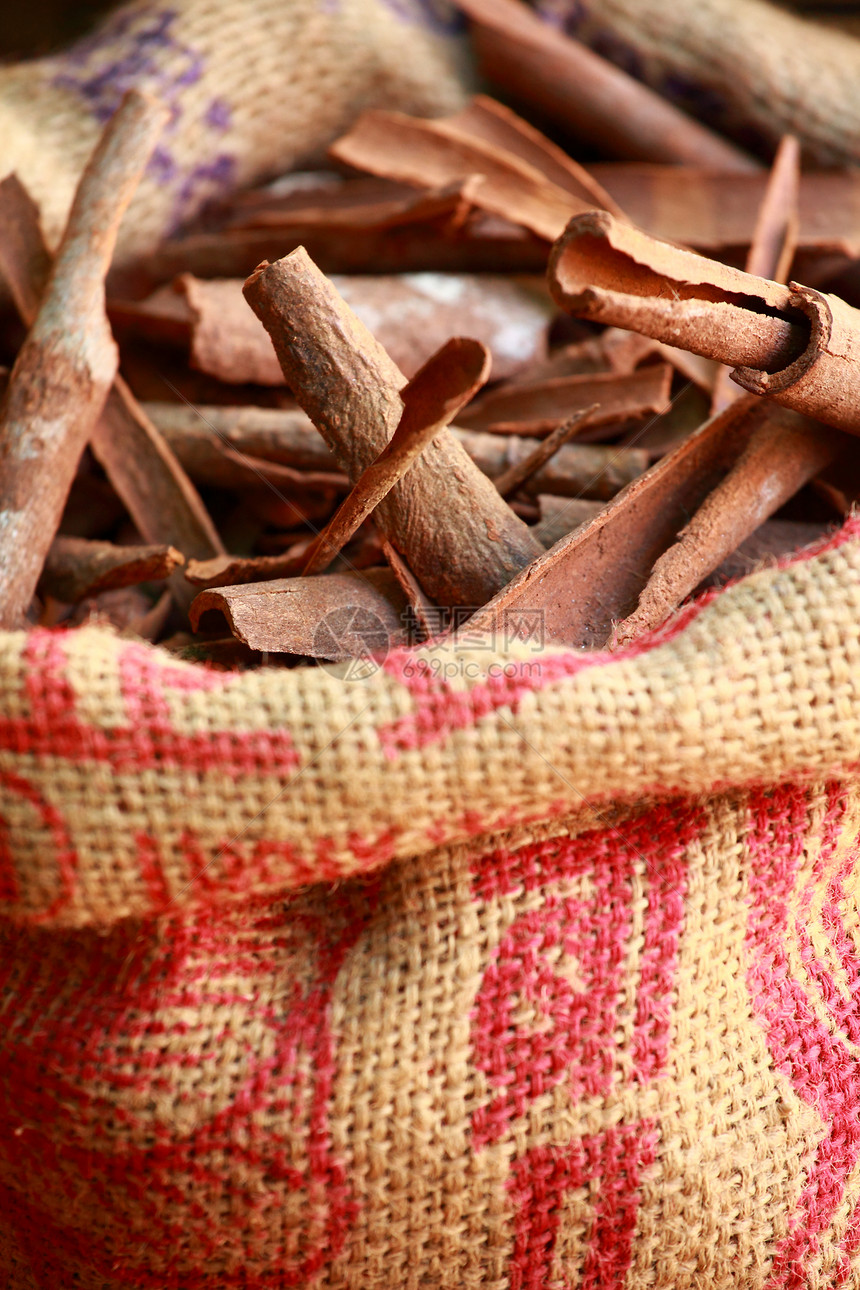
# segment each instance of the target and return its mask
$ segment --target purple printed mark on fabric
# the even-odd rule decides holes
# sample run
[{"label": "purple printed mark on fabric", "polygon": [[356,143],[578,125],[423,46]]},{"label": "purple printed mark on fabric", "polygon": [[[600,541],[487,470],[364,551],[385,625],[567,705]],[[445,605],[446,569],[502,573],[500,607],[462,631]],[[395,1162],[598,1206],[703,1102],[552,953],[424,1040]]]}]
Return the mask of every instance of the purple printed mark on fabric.
[{"label": "purple printed mark on fabric", "polygon": [[210,161],[196,166],[187,173],[177,193],[167,231],[173,234],[187,217],[201,209],[208,202],[236,186],[236,156],[222,151]]},{"label": "purple printed mark on fabric", "polygon": [[535,7],[539,16],[550,25],[571,35],[576,35],[584,23],[589,20],[590,14],[581,0],[541,0]]},{"label": "purple printed mark on fabric", "polygon": [[229,103],[222,98],[215,98],[209,104],[204,115],[204,122],[212,128],[223,132],[229,129],[232,123],[232,110]]},{"label": "purple printed mark on fabric", "polygon": [[119,13],[91,35],[54,60],[58,70],[52,79],[54,85],[79,94],[88,104],[97,120],[106,121],[115,111],[124,92],[133,86],[145,89],[157,95],[171,110],[173,125],[181,114],[179,95],[181,90],[197,82],[203,73],[204,61],[200,54],[174,37],[170,32],[178,14],[172,10],[139,10],[132,13]]},{"label": "purple printed mark on fabric", "polygon": [[418,26],[423,26],[442,35],[453,35],[465,30],[465,17],[454,5],[445,0],[382,0],[386,8],[402,22]]},{"label": "purple printed mark on fabric", "polygon": [[158,184],[168,184],[177,176],[178,166],[169,151],[163,146],[157,146],[153,152],[147,167],[146,173]]},{"label": "purple printed mark on fabric", "polygon": [[341,0],[319,0],[319,11],[326,15],[334,15],[341,12]]},{"label": "purple printed mark on fabric", "polygon": [[[177,10],[152,7],[117,13],[92,34],[52,61],[56,69],[51,83],[80,96],[100,123],[110,118],[128,87],[136,86],[155,94],[170,109],[170,117],[163,136],[147,167],[147,176],[158,185],[176,189],[167,232],[171,232],[210,199],[233,186],[237,159],[223,150],[203,164],[178,162],[170,141],[187,123],[183,92],[200,81],[205,71],[205,59],[199,52],[176,37],[175,26],[179,15]],[[209,129],[223,135],[232,127],[232,109],[226,98],[213,97],[198,120]]]}]

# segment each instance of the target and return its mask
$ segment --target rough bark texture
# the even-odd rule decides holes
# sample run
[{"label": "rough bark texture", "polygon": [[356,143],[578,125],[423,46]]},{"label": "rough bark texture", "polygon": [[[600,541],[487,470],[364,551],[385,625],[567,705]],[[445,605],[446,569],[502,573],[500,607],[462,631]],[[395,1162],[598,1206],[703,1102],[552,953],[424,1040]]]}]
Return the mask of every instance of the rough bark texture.
[{"label": "rough bark texture", "polygon": [[[375,339],[344,304],[333,287],[302,249],[274,264],[260,266],[245,284],[246,297],[271,335],[289,385],[350,477],[355,480],[389,442],[402,413],[399,392],[407,381]],[[377,511],[379,527],[406,558],[423,587],[441,604],[482,605],[538,554],[542,548],[446,430],[442,431],[410,472],[390,493]]]},{"label": "rough bark texture", "polygon": [[79,185],[62,242],[36,319],[14,365],[0,422],[0,626],[18,625],[32,598],[48,548],[56,532],[80,454],[101,411],[116,372],[117,352],[105,314],[104,280],[113,253],[118,227],[168,114],[157,101],[131,90],[106,128]]}]

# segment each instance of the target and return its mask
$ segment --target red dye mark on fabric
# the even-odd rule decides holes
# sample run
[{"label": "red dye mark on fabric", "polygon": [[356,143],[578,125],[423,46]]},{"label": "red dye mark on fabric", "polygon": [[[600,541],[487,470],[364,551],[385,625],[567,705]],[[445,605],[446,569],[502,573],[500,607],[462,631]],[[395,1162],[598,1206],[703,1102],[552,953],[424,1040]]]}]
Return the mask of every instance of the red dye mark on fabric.
[{"label": "red dye mark on fabric", "polygon": [[[646,871],[647,897],[632,1044],[632,1079],[644,1084],[663,1070],[667,1054],[678,940],[683,922],[687,848],[703,827],[700,811],[668,803],[623,827],[589,831],[574,838],[550,839],[510,853],[498,850],[480,858],[474,878],[475,895],[484,901],[536,890],[548,891],[541,908],[524,913],[513,922],[486,969],[472,1016],[472,1040],[475,1063],[498,1093],[473,1113],[472,1130],[476,1150],[505,1136],[512,1122],[526,1114],[530,1102],[561,1082],[574,1098],[608,1092],[617,1069],[617,1006],[632,927],[633,873],[638,861]],[[553,888],[577,878],[589,880],[586,898],[555,895]],[[528,1021],[516,1021],[525,1008],[530,1012]]]},{"label": "red dye mark on fabric", "polygon": [[[499,1090],[488,1105],[476,1108],[471,1122],[475,1150],[504,1137],[513,1121],[525,1115],[531,1102],[563,1081],[573,1099],[609,1091],[616,1057],[610,1039],[615,1027],[617,1000],[630,922],[626,889],[630,875],[623,870],[595,876],[594,902],[548,897],[540,909],[519,916],[504,939],[495,960],[486,970],[473,1015],[472,1037],[475,1066],[487,1074],[490,1085]],[[526,1022],[515,1020],[524,1010],[530,1014]],[[565,972],[579,979],[572,985]]]},{"label": "red dye mark on fabric", "polygon": [[403,752],[424,747],[444,740],[454,731],[471,727],[480,719],[505,706],[515,714],[524,696],[541,690],[557,681],[571,677],[586,668],[607,660],[610,656],[563,653],[506,663],[485,679],[465,688],[459,688],[433,668],[432,664],[408,651],[394,651],[384,662],[384,670],[408,689],[416,705],[411,713],[378,727],[379,738],[386,756],[393,761]]},{"label": "red dye mark on fabric", "polygon": [[31,710],[28,718],[0,718],[0,751],[58,757],[75,762],[105,762],[124,773],[176,765],[194,773],[215,770],[235,778],[251,774],[285,774],[299,764],[300,758],[286,730],[208,730],[192,733],[177,732],[171,722],[168,695],[223,689],[236,682],[236,675],[199,668],[187,672],[169,663],[163,663],[156,652],[134,643],[124,646],[117,661],[127,720],[122,724],[107,728],[83,722],[78,715],[75,695],[66,675],[67,664],[61,632],[33,631],[24,647],[27,670],[26,690]]},{"label": "red dye mark on fabric", "polygon": [[[487,854],[476,862],[473,883],[476,900],[515,905],[531,893],[543,893],[542,903],[516,916],[487,965],[472,1016],[474,1066],[485,1073],[492,1096],[472,1114],[472,1139],[475,1151],[502,1140],[528,1115],[533,1102],[555,1087],[564,1086],[572,1100],[606,1095],[620,1078],[639,1085],[657,1078],[666,1068],[679,937],[683,926],[688,849],[703,829],[704,817],[697,808],[669,802],[629,823]],[[516,1209],[511,1285],[528,1290],[566,1284],[552,1279],[553,1260],[564,1194],[598,1178],[600,1191],[581,1285],[603,1290],[622,1285],[630,1263],[641,1171],[655,1160],[656,1129],[650,1124],[618,1127],[560,1146],[532,1148],[514,1160],[509,1184]],[[645,888],[631,1052],[620,1052],[618,1007],[634,928],[632,901]]]},{"label": "red dye mark on fabric", "polygon": [[[331,1142],[331,1106],[337,1058],[331,1018],[332,994],[339,971],[378,907],[378,884],[357,882],[340,887],[325,904],[298,897],[257,914],[210,910],[196,919],[176,918],[159,938],[122,927],[105,936],[70,937],[70,956],[52,953],[16,991],[16,1037],[0,1048],[0,1095],[5,1123],[19,1128],[0,1142],[0,1205],[29,1249],[34,1274],[42,1285],[63,1285],[77,1268],[90,1280],[148,1290],[278,1290],[310,1284],[343,1249],[358,1210],[344,1163]],[[221,1044],[236,1052],[237,1074],[227,1097],[207,1108],[208,1064],[219,1059]],[[301,1216],[279,1249],[271,1244],[272,1213],[298,1192]],[[18,963],[31,947],[24,931],[6,928],[3,960]],[[213,1005],[229,1003],[229,1030],[205,1032]],[[170,1108],[190,1095],[195,1097],[192,1126],[184,1129]],[[200,1070],[191,1091],[175,1084],[172,1071]],[[205,1044],[183,1041],[189,1024]],[[154,1249],[168,1269],[155,1272]],[[253,1046],[240,1047],[243,1034],[254,1035]]]},{"label": "red dye mark on fabric", "polygon": [[[32,916],[36,922],[51,919],[71,900],[75,890],[78,856],[72,844],[63,814],[56,806],[46,802],[37,788],[24,777],[7,772],[2,776],[2,786],[5,792],[18,797],[34,808],[45,834],[45,841],[49,843],[59,888],[55,896],[44,909]],[[14,902],[20,896],[11,841],[11,832],[6,821],[0,815],[0,900]]]},{"label": "red dye mark on fabric", "polygon": [[160,850],[157,840],[141,830],[135,835],[138,868],[152,908],[163,908],[169,901],[170,895],[161,861]]},{"label": "red dye mark on fabric", "polygon": [[575,1290],[622,1290],[630,1264],[643,1174],[655,1162],[657,1133],[653,1122],[645,1120],[577,1139],[563,1147],[542,1146],[531,1149],[513,1163],[508,1187],[514,1207],[514,1245],[510,1268],[510,1290],[546,1290],[550,1285],[558,1290],[574,1290],[574,1283],[563,1272],[556,1254],[564,1197],[571,1191],[586,1187],[594,1194],[592,1220],[580,1277],[575,1281]]},{"label": "red dye mark on fabric", "polygon": [[[837,785],[830,788],[817,861],[804,888],[798,891],[798,873],[809,825],[809,806],[806,791],[793,786],[754,794],[750,803],[750,823],[747,844],[751,862],[750,907],[746,942],[749,956],[747,979],[754,1009],[764,1028],[773,1059],[803,1101],[817,1110],[828,1130],[818,1146],[786,1238],[777,1249],[767,1290],[803,1290],[807,1283],[805,1268],[820,1250],[820,1237],[832,1222],[843,1200],[846,1183],[860,1158],[860,1063],[839,1032],[850,1014],[856,1029],[857,1004],[840,997],[832,976],[813,953],[804,924],[815,890],[834,855],[845,810]],[[800,946],[810,978],[833,1023],[833,1030],[821,1021],[805,985],[792,975],[788,946],[793,937]],[[831,882],[832,896],[825,909],[831,928],[838,919],[837,952],[842,948],[845,967],[856,975],[855,952],[846,953],[846,935],[836,897],[847,870],[842,864]],[[858,1241],[853,1220],[842,1242],[842,1268],[847,1268],[847,1257]]]}]

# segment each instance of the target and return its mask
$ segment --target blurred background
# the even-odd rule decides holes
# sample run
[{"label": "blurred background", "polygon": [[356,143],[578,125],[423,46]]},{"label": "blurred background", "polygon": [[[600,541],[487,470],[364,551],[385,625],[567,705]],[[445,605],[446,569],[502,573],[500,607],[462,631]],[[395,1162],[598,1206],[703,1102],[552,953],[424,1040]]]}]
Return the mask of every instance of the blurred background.
[{"label": "blurred background", "polygon": [[[116,0],[31,0],[26,4],[0,4],[0,59],[7,60],[41,55],[60,47],[86,31],[102,13],[118,6]],[[860,15],[860,0],[824,0],[823,4],[810,0],[783,0],[783,6],[817,17]]]}]

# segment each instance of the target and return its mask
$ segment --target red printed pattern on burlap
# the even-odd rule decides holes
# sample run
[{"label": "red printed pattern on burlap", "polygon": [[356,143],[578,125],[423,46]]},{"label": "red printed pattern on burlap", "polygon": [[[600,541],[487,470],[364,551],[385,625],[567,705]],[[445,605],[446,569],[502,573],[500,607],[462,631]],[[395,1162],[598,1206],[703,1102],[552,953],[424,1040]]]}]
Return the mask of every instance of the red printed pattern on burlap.
[{"label": "red printed pattern on burlap", "polygon": [[[152,649],[136,643],[123,644],[118,657],[118,674],[126,722],[106,728],[82,720],[68,675],[63,632],[33,631],[24,646],[25,690],[30,712],[27,717],[0,717],[0,754],[58,758],[74,764],[107,763],[119,773],[137,773],[172,765],[197,774],[212,770],[236,778],[263,773],[290,774],[300,759],[287,730],[232,730],[176,731],[167,696],[226,688],[235,677],[201,667],[191,669],[172,665]],[[49,803],[20,771],[4,776],[3,786],[11,801],[31,804],[53,858],[58,884],[57,894],[39,916],[53,919],[73,898],[78,861],[65,818],[57,803]],[[157,842],[144,834],[137,837],[141,876],[156,909],[169,898],[161,875]],[[18,884],[9,830],[0,816],[0,900],[15,900]],[[263,864],[266,855],[255,852],[240,857],[238,867]],[[188,839],[188,851],[194,850],[194,839]],[[326,876],[314,869],[314,877]]]},{"label": "red printed pattern on burlap", "polygon": [[[838,786],[831,786],[814,864],[801,885],[799,871],[809,830],[809,801],[804,788],[788,787],[752,796],[747,846],[751,865],[747,980],[755,1011],[764,1027],[775,1065],[788,1077],[796,1094],[819,1114],[827,1129],[812,1159],[789,1233],[778,1248],[767,1290],[800,1290],[808,1284],[808,1268],[821,1251],[821,1240],[843,1203],[847,1181],[860,1161],[860,1063],[854,1046],[860,1041],[860,957],[844,922],[845,883],[859,860],[855,843],[836,864],[835,855],[845,808]],[[860,1242],[860,1215],[856,1208],[838,1248],[834,1285],[849,1284]],[[814,897],[825,889],[818,924],[842,973],[842,983],[816,952],[808,928]],[[805,970],[805,983],[794,974],[789,953],[793,943]]]},{"label": "red printed pattern on burlap", "polygon": [[[608,828],[484,856],[474,876],[474,896],[484,902],[516,897],[534,891],[544,893],[540,905],[515,915],[487,965],[472,1015],[472,1042],[475,1066],[485,1073],[491,1095],[472,1115],[472,1140],[476,1152],[506,1138],[548,1091],[561,1085],[571,1100],[608,1094],[621,1081],[644,1086],[665,1070],[671,1022],[671,999],[684,910],[687,848],[702,830],[699,811],[668,804],[621,828]],[[557,1146],[532,1147],[514,1160],[508,1186],[513,1210],[512,1288],[534,1290],[549,1284],[568,1285],[564,1269],[557,1269],[556,1248],[565,1195],[589,1183],[597,1195],[582,1275],[590,1290],[620,1289],[629,1268],[642,1177],[655,1158],[658,1131],[650,1120],[639,1120]],[[631,945],[634,872],[645,882],[646,896],[634,1013],[627,1021],[628,1051],[618,1051],[619,1003]]]},{"label": "red printed pattern on burlap", "polygon": [[[121,926],[109,935],[69,936],[67,956],[58,941],[44,963],[35,955],[30,933],[6,928],[0,963],[0,1000],[14,998],[14,1017],[0,1025],[0,1118],[10,1131],[0,1141],[0,1207],[26,1249],[38,1285],[61,1287],[76,1266],[108,1285],[147,1290],[226,1290],[253,1285],[258,1290],[306,1286],[343,1248],[358,1209],[344,1165],[331,1145],[330,1116],[336,1057],[330,1017],[332,988],[347,956],[366,927],[378,900],[377,885],[354,883],[323,903],[296,898],[272,912],[226,914],[215,909],[169,923],[161,936]],[[183,1130],[183,1104],[193,1111],[191,1126]],[[285,1226],[282,1210],[289,1199],[292,1220]]]}]

